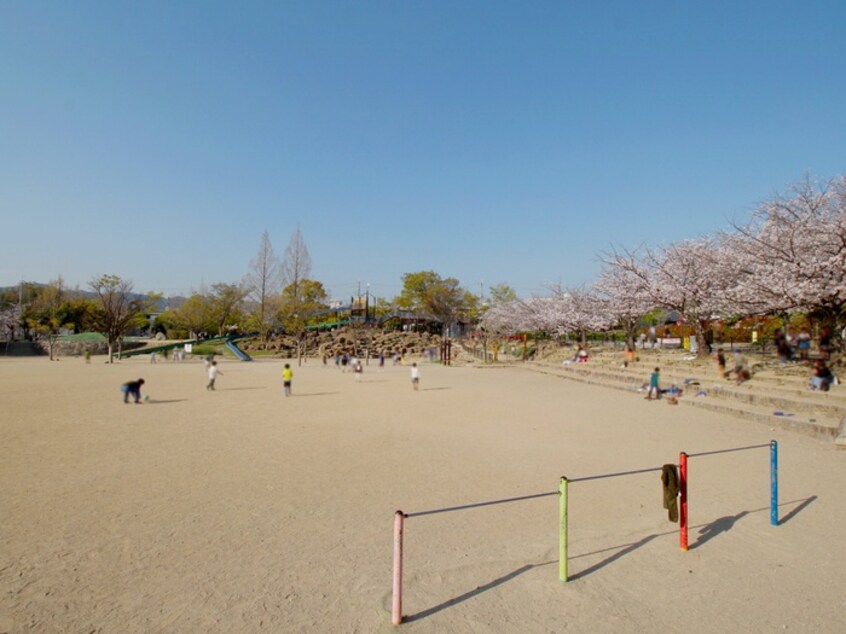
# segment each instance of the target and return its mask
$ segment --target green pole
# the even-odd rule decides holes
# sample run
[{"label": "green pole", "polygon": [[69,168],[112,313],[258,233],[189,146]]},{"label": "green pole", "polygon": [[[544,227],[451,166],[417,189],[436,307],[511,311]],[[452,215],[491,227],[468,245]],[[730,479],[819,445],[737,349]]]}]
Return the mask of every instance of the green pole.
[{"label": "green pole", "polygon": [[562,476],[559,483],[559,578],[560,582],[564,583],[568,581],[568,481],[566,477]]}]

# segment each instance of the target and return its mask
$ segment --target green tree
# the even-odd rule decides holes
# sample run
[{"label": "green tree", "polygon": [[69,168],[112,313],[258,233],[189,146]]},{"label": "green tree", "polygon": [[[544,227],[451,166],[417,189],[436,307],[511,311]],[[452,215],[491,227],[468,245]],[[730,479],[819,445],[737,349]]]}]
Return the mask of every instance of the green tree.
[{"label": "green tree", "polygon": [[189,337],[189,332],[180,321],[176,309],[168,309],[159,314],[156,320],[156,328],[163,330],[168,339],[184,339]]},{"label": "green tree", "polygon": [[301,279],[297,282],[290,284],[283,290],[278,318],[287,332],[294,333],[301,331],[305,326],[310,316],[327,307],[327,293],[321,282],[309,279]]},{"label": "green tree", "polygon": [[177,325],[187,331],[190,337],[197,339],[204,333],[213,332],[217,325],[214,317],[211,297],[204,292],[194,292],[179,308],[174,311],[175,319]]},{"label": "green tree", "polygon": [[238,322],[240,315],[239,308],[244,299],[246,293],[242,286],[235,284],[218,283],[213,285],[210,297],[210,317],[214,321],[217,334],[221,336],[225,334],[227,326],[234,325]]},{"label": "green tree", "polygon": [[401,308],[427,313],[435,317],[441,321],[445,328],[449,328],[459,317],[465,314],[468,309],[468,294],[460,285],[459,281],[454,278],[442,278],[436,273],[431,270],[403,274],[403,288],[395,303]]},{"label": "green tree", "polygon": [[496,304],[505,303],[518,300],[518,296],[515,290],[505,283],[500,283],[489,287],[490,304]]},{"label": "green tree", "polygon": [[54,352],[55,344],[63,329],[70,329],[74,326],[66,320],[68,316],[65,306],[68,300],[67,293],[63,280],[60,275],[56,280],[51,280],[48,285],[40,288],[38,294],[27,310],[27,325],[30,330],[39,334],[47,339],[50,360],[54,360]]}]

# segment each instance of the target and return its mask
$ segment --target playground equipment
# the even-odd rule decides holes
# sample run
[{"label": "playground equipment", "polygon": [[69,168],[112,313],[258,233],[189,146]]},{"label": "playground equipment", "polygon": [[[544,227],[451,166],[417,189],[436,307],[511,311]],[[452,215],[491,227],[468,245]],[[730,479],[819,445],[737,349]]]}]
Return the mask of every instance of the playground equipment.
[{"label": "playground equipment", "polygon": [[252,357],[243,351],[234,343],[235,339],[231,338],[227,338],[225,342],[225,346],[237,357],[242,361],[252,361]]},{"label": "playground equipment", "polygon": [[[395,511],[394,517],[392,593],[392,624],[397,625],[402,624],[402,593],[404,521],[408,518],[526,500],[555,495],[559,495],[559,581],[563,583],[568,582],[568,502],[569,484],[607,478],[612,478],[663,470],[663,466],[615,473],[597,475],[571,479],[561,476],[558,490],[504,499],[468,504],[446,508],[407,514],[400,510]],[[770,448],[770,525],[779,526],[778,507],[778,442],[772,439],[771,443],[688,454],[684,452],[680,452],[678,465],[680,475],[678,500],[679,506],[679,543],[682,551],[688,551],[688,459],[720,454],[764,448]]]}]

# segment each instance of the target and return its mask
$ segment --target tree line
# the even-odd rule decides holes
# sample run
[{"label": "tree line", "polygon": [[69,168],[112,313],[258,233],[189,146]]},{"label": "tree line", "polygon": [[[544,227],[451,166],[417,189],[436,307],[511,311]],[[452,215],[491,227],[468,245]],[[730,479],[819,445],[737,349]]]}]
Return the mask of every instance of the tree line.
[{"label": "tree line", "polygon": [[[132,281],[110,273],[90,279],[86,295],[78,289],[68,289],[61,276],[45,285],[27,283],[0,294],[0,326],[7,341],[20,332],[26,338],[38,337],[47,340],[52,359],[54,344],[62,333],[92,331],[103,334],[107,342],[109,358],[120,351],[121,342],[126,333],[160,331],[175,339],[195,339],[205,336],[222,336],[234,331],[255,334],[267,344],[275,331],[300,332],[307,326],[331,317],[326,289],[320,281],[311,279],[311,257],[298,227],[290,240],[282,258],[277,256],[267,231],[262,234],[258,250],[241,280],[236,283],[219,282],[195,290],[181,302],[169,301],[167,308],[161,311],[162,293],[136,294]],[[481,298],[462,287],[457,279],[428,270],[403,274],[401,294],[391,299],[379,298],[375,303],[379,314],[401,309],[433,318],[447,328],[458,321],[477,320],[483,308]],[[490,288],[491,296],[505,300],[516,298],[516,293],[504,283]]]}]

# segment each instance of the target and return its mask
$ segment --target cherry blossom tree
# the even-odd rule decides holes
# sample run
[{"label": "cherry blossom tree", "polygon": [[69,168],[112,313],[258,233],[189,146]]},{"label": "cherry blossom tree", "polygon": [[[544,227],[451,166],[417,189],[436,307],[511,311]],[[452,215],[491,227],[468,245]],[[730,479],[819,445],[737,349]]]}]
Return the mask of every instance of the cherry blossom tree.
[{"label": "cherry blossom tree", "polygon": [[568,333],[573,332],[577,334],[582,344],[586,343],[587,332],[592,331],[605,330],[610,327],[613,321],[607,300],[599,296],[594,290],[585,287],[565,289],[558,286],[554,286],[550,289],[553,293],[552,301],[547,306],[553,311],[549,318],[554,321],[559,333]]},{"label": "cherry blossom tree", "polygon": [[735,226],[736,232],[726,240],[733,252],[740,272],[731,291],[737,306],[746,312],[787,314],[800,310],[817,316],[826,326],[843,326],[846,301],[846,175],[823,183],[806,179],[792,187],[786,196],[778,196],[758,207],[747,225]]},{"label": "cherry blossom tree", "polygon": [[606,255],[606,260],[594,288],[598,296],[606,300],[606,305],[609,316],[614,320],[625,330],[627,346],[633,349],[635,345],[635,330],[638,320],[648,311],[653,308],[647,286],[640,277],[625,269],[613,265],[613,255]]},{"label": "cherry blossom tree", "polygon": [[723,304],[724,291],[727,284],[721,259],[722,252],[715,244],[715,238],[705,237],[672,244],[658,248],[645,248],[642,255],[627,251],[614,251],[606,261],[606,265],[615,270],[608,273],[632,278],[628,281],[640,290],[651,305],[678,311],[683,318],[693,326],[698,344],[699,355],[706,355],[703,320],[712,316]]}]

